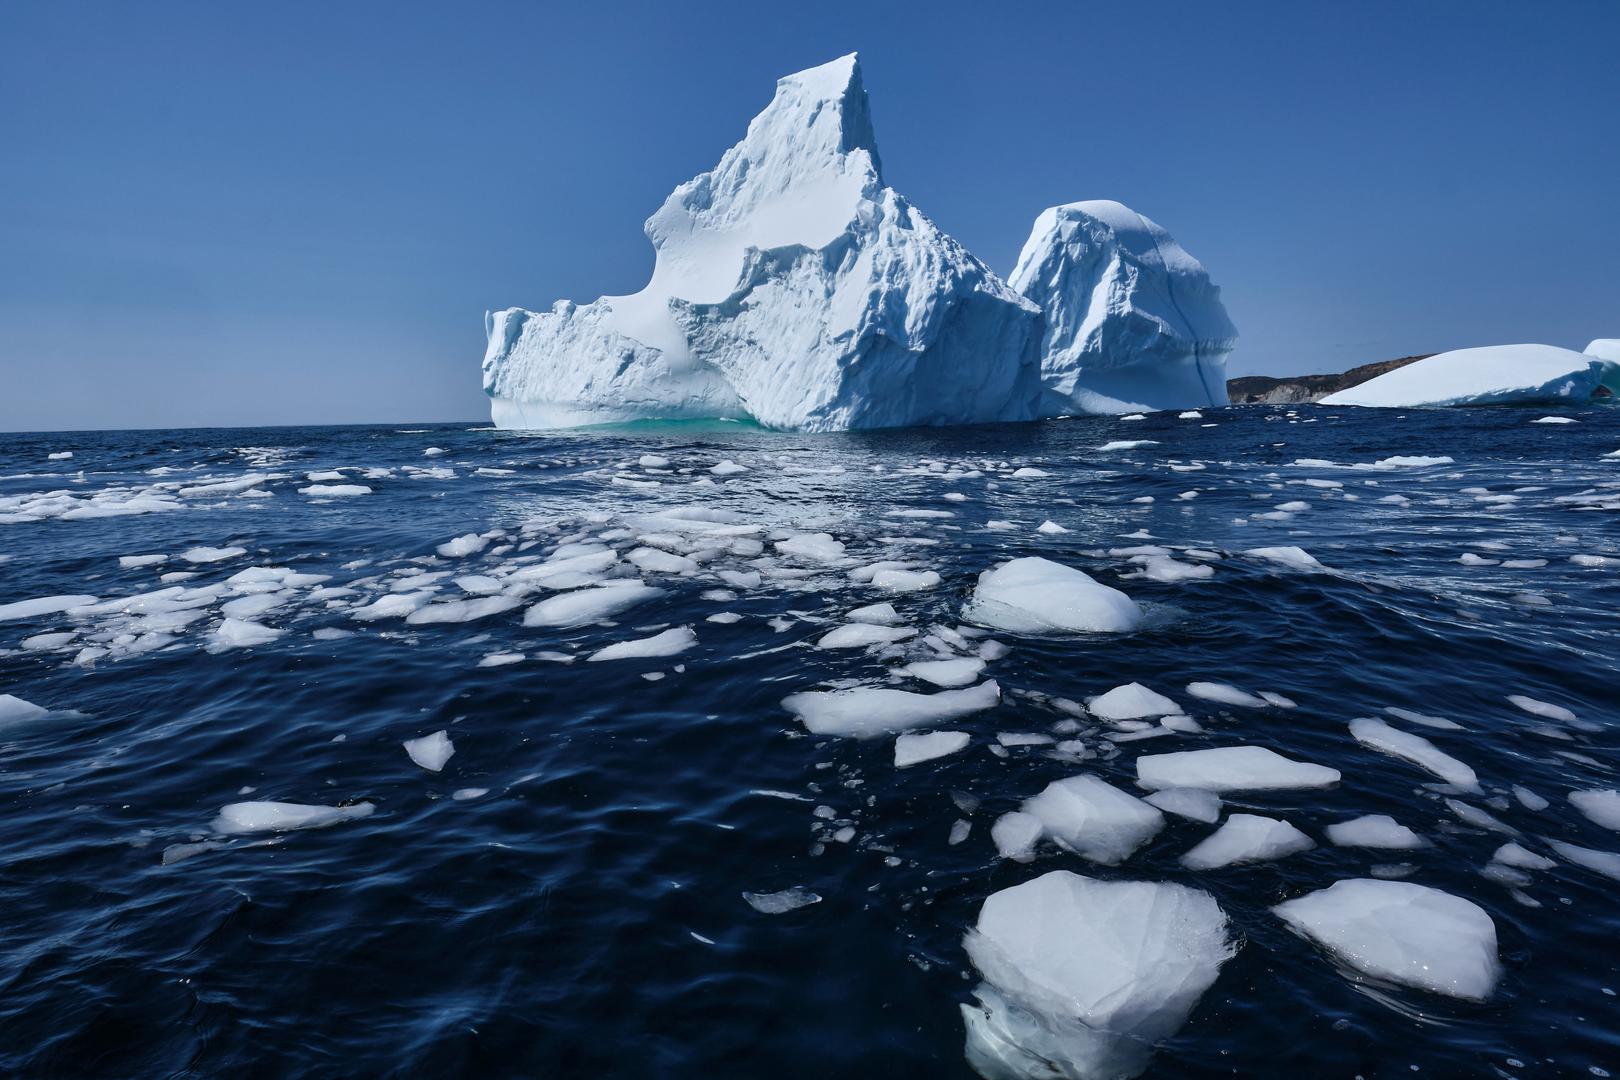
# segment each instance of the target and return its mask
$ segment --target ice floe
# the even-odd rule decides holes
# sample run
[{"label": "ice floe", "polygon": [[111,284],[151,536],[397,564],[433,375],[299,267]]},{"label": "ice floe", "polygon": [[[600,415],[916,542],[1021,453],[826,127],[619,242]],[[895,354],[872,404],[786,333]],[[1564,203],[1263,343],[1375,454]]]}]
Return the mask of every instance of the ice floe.
[{"label": "ice floe", "polygon": [[887,688],[861,687],[841,690],[800,692],[784,698],[782,703],[812,734],[869,738],[947,721],[995,707],[1000,702],[1001,694],[997,682],[990,680],[973,687],[922,694]]},{"label": "ice floe", "polygon": [[1149,790],[1176,787],[1198,788],[1216,792],[1307,789],[1327,787],[1340,782],[1339,770],[1315,764],[1291,760],[1265,747],[1253,746],[1231,746],[1144,756],[1136,760],[1138,783]]},{"label": "ice floe", "polygon": [[1144,616],[1139,606],[1122,592],[1099,583],[1080,570],[1037,557],[1015,559],[982,573],[962,616],[972,623],[1017,633],[1086,632],[1125,632],[1138,628]]},{"label": "ice floe", "polygon": [[1314,848],[1316,843],[1289,822],[1254,814],[1233,813],[1220,828],[1181,857],[1182,866],[1195,870],[1210,870],[1238,863],[1273,860]]}]

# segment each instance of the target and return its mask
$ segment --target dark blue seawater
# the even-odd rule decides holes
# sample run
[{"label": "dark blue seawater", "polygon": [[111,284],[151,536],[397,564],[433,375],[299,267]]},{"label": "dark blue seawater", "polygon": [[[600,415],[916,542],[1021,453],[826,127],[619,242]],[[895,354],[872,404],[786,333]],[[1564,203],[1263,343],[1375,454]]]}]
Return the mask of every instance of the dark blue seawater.
[{"label": "dark blue seawater", "polygon": [[[1461,730],[1410,729],[1478,770],[1484,795],[1462,797],[1545,854],[1547,838],[1620,851],[1620,836],[1578,814],[1567,792],[1616,786],[1620,745],[1620,408],[1569,410],[1577,424],[1533,424],[1542,413],[1508,409],[1393,413],[1247,407],[1207,415],[832,436],[781,435],[721,424],[525,436],[462,426],[163,431],[0,436],[0,604],[60,594],[89,594],[99,606],[0,622],[0,690],[53,711],[0,729],[0,1071],[13,1075],[479,1075],[677,1077],[967,1077],[960,1010],[977,983],[961,944],[986,895],[1050,870],[1199,885],[1217,897],[1242,944],[1178,1035],[1158,1047],[1152,1076],[1583,1076],[1620,1070],[1620,883],[1562,860],[1514,889],[1479,872],[1509,835],[1460,821],[1430,773],[1357,744],[1345,725],[1392,705],[1453,719]],[[974,740],[957,755],[897,771],[891,742],[810,737],[779,703],[789,692],[859,684],[931,689],[889,672],[927,649],[918,638],[881,651],[815,649],[847,610],[885,598],[847,570],[888,558],[940,573],[939,587],[890,598],[912,627],[955,626],[979,571],[1024,554],[1064,561],[1126,591],[1150,611],[1149,627],[1131,634],[1033,638],[997,632],[1002,705],[954,723]],[[989,825],[1052,780],[1087,770],[1131,791],[1138,754],[1251,743],[1343,771],[1335,789],[1231,797],[1227,805],[1286,818],[1319,842],[1312,852],[1199,874],[1177,862],[1211,828],[1178,818],[1123,866],[1105,870],[1053,850],[1027,865],[997,859]],[[522,606],[463,624],[352,617],[409,576],[428,603],[468,598],[455,576],[511,574],[563,545],[601,537],[628,554],[656,510],[693,505],[736,513],[765,550],[760,586],[725,585],[717,571],[761,569],[741,554],[706,555],[696,572],[643,574],[666,592],[604,625],[525,628]],[[1495,920],[1505,974],[1490,1001],[1477,1005],[1357,979],[1278,922],[1270,905],[1377,867],[1473,900]],[[1078,766],[1040,745],[998,750],[997,732],[1046,732],[1070,717],[1052,699],[1082,700],[1134,679],[1183,702],[1208,733],[1118,743],[1086,724],[1097,757]],[[220,836],[211,827],[222,806],[250,798],[376,809],[328,828]],[[232,576],[257,565],[308,574],[251,621],[282,632],[257,644],[220,650],[221,605],[268,586]],[[1389,813],[1433,842],[1415,853],[1333,847],[1323,827],[1365,813]],[[1156,582],[1118,548],[1203,549],[1208,580]],[[699,642],[678,656],[589,663],[596,648],[690,625]],[[846,546],[846,563],[827,567],[777,557],[771,544],[792,532],[829,532]],[[1297,709],[1224,707],[1187,696],[1194,679],[1287,695]],[[400,744],[444,729],[456,751],[438,774],[414,765]],[[822,902],[768,916],[741,897],[796,887]],[[1330,572],[1306,572],[1242,553],[1263,546],[1301,546]],[[1570,708],[1577,725],[1536,717],[1506,701],[1514,693]],[[491,534],[479,553],[441,557],[438,546],[466,533]],[[1395,456],[1451,457],[1450,464],[1354,469]],[[315,483],[368,486],[363,496],[300,494]],[[1508,792],[1517,783],[1551,801],[1535,813]],[[195,548],[244,549],[209,563],[182,557]],[[120,555],[168,555],[167,562],[120,568]],[[900,509],[951,510],[950,519],[887,516]],[[947,843],[959,817],[973,824],[964,843]],[[108,603],[174,586],[154,601]],[[1102,453],[1116,439],[1157,444]]]}]

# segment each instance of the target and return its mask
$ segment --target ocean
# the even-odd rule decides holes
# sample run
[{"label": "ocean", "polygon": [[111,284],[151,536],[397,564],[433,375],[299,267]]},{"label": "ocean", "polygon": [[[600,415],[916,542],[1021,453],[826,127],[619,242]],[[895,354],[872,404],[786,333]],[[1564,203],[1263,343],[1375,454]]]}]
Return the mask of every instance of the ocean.
[{"label": "ocean", "polygon": [[[1620,738],[1620,408],[1499,409],[1388,411],[1252,406],[1189,415],[809,436],[716,422],[522,434],[463,424],[0,435],[0,692],[20,700],[0,707],[0,1071],[17,1076],[971,1077],[962,1018],[982,980],[963,944],[987,896],[1057,870],[1110,881],[1176,882],[1209,893],[1226,917],[1234,954],[1146,1066],[1154,1077],[1604,1076],[1620,1071],[1619,863],[1569,852],[1620,852],[1620,834],[1568,796],[1616,788]],[[1197,871],[1181,860],[1216,827],[1175,815],[1115,866],[1044,840],[1028,862],[1001,856],[992,826],[1055,781],[1087,773],[1136,797],[1141,757],[1242,744],[1340,771],[1326,788],[1228,792],[1221,810],[1287,820],[1315,845],[1282,857]],[[1470,901],[1494,923],[1501,973],[1482,1002],[1375,976],[1284,924],[1272,907],[1351,877],[1414,882]],[[781,702],[794,693],[865,688],[952,694],[904,667],[938,659],[999,687],[999,703],[932,725],[967,734],[955,753],[896,768],[894,738],[815,735]],[[1143,620],[1127,633],[1008,632],[964,617],[981,572],[1025,556],[1074,567],[1135,600]],[[1171,698],[1191,723],[1101,720],[1084,703],[1130,682]],[[1357,719],[1379,718],[1477,774],[1474,787],[1353,736]],[[1422,839],[1396,850],[1334,844],[1329,825],[1386,814]],[[327,808],[295,830],[241,805],[269,801]],[[855,608],[894,631],[821,644]],[[1074,920],[1053,931],[1108,945],[1107,920]],[[1538,869],[1492,858],[1509,841],[1552,862]]]}]

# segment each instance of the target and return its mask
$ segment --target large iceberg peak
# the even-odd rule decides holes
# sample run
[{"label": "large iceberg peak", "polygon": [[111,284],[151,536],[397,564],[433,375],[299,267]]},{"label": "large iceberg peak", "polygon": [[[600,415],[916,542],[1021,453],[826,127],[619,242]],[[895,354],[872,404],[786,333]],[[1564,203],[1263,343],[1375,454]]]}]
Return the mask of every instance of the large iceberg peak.
[{"label": "large iceberg peak", "polygon": [[512,309],[490,315],[483,381],[498,426],[541,428],[648,418],[749,417],[776,429],[823,430],[1030,419],[1040,414],[1039,311],[882,181],[868,98],[853,54],[779,80],[772,101],[714,168],[679,186],[645,225],[657,257],[651,281],[637,294],[603,297],[587,306],[561,302],[546,314]]},{"label": "large iceberg peak", "polygon": [[1163,227],[1119,202],[1093,199],[1050,207],[1039,215],[1009,280],[1013,288],[1040,306],[1045,314],[1043,378],[1056,399],[1045,407],[1052,413],[1106,413],[1227,405],[1225,363],[1238,335],[1206,270]]}]

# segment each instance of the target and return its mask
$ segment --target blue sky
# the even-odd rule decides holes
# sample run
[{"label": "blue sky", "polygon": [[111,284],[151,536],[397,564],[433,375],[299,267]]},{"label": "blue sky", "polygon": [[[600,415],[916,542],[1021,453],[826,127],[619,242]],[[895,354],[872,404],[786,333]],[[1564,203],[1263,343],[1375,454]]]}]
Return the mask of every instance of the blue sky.
[{"label": "blue sky", "polygon": [[1242,334],[1232,373],[1328,371],[1414,352],[1520,340],[1580,348],[1593,336],[1620,336],[1620,3],[927,3],[710,4],[12,3],[0,19],[0,430],[482,419],[483,310],[639,289],[653,261],[640,224],[674,185],[711,166],[770,97],[777,76],[859,49],[888,181],[1003,274],[1042,207],[1083,198],[1116,198],[1161,222],[1210,269]]}]

